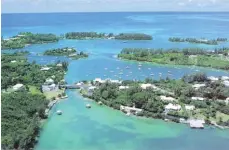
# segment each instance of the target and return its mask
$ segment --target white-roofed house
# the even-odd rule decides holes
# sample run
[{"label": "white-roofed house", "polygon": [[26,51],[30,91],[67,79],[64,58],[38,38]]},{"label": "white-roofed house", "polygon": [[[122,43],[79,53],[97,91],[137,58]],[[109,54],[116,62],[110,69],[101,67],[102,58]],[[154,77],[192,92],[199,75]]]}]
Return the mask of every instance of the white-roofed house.
[{"label": "white-roofed house", "polygon": [[16,63],[17,61],[16,60],[12,60],[11,63]]},{"label": "white-roofed house", "polygon": [[210,76],[206,78],[208,78],[208,79],[212,81],[212,82],[220,80],[218,78],[213,76]]},{"label": "white-roofed house", "polygon": [[185,109],[188,110],[194,110],[195,108],[195,106],[193,105],[185,105]]},{"label": "white-roofed house", "polygon": [[16,91],[21,89],[25,86],[23,84],[17,84],[13,86],[13,90],[14,90]]},{"label": "white-roofed house", "polygon": [[43,71],[47,71],[51,69],[50,67],[43,67],[39,70]]},{"label": "white-roofed house", "polygon": [[178,111],[182,108],[181,107],[179,104],[175,104],[169,103],[169,104],[165,106],[165,110],[168,111],[172,110],[177,111]]},{"label": "white-roofed house", "polygon": [[55,66],[62,67],[62,65],[63,64],[59,63]]},{"label": "white-roofed house", "polygon": [[223,80],[223,84],[227,87],[229,87],[229,81],[225,80],[224,82]]},{"label": "white-roofed house", "polygon": [[191,86],[196,90],[197,90],[201,87],[205,87],[207,85],[203,84],[195,84]]},{"label": "white-roofed house", "polygon": [[206,99],[202,97],[201,97],[191,97],[192,100],[197,100],[202,101]]},{"label": "white-roofed house", "polygon": [[45,82],[47,84],[53,84],[54,82],[54,80],[50,78],[47,78]]},{"label": "white-roofed house", "polygon": [[146,84],[142,84],[139,86],[143,89],[152,88],[157,88],[153,85],[148,83]]},{"label": "white-roofed house", "polygon": [[102,78],[96,78],[92,81],[95,83],[105,83],[107,81],[100,79]]},{"label": "white-roofed house", "polygon": [[172,97],[168,97],[161,95],[160,98],[162,101],[175,101],[176,99]]},{"label": "white-roofed house", "polygon": [[129,89],[128,88],[130,87],[128,86],[119,86],[119,90]]},{"label": "white-roofed house", "polygon": [[229,76],[223,76],[222,75],[221,80],[229,80]]}]

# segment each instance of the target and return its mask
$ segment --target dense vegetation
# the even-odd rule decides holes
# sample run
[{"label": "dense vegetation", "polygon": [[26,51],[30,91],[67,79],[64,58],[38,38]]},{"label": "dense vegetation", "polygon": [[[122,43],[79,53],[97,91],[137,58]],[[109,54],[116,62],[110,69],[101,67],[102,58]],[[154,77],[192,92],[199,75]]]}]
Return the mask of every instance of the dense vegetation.
[{"label": "dense vegetation", "polygon": [[76,53],[76,49],[72,48],[64,47],[65,48],[60,48],[48,50],[47,49],[44,53],[44,55],[48,55],[61,56],[67,56],[71,54]]},{"label": "dense vegetation", "polygon": [[165,50],[161,49],[151,49],[131,48],[124,48],[118,56],[119,57],[124,59],[141,61],[145,61],[162,64],[184,65],[193,65],[206,67],[210,67],[214,68],[219,69],[229,70],[229,57],[228,52],[229,54],[229,49],[227,48],[217,49],[213,51],[207,51],[203,49],[197,48],[172,49]]},{"label": "dense vegetation", "polygon": [[[118,90],[120,85],[113,83],[107,82],[99,85],[97,89],[93,92],[92,96],[88,96],[98,102],[99,101],[103,102],[106,105],[112,107],[116,109],[120,109],[120,105],[131,106],[135,105],[135,107],[143,109],[143,113],[139,114],[149,117],[158,118],[174,117],[173,121],[179,122],[179,118],[203,118],[208,122],[213,121],[217,121],[217,123],[222,125],[229,126],[229,106],[223,101],[227,97],[229,97],[229,88],[224,86],[221,82],[212,82],[206,78],[206,74],[202,73],[195,73],[197,74],[186,75],[180,80],[163,79],[159,81],[154,80],[147,78],[144,82],[136,81],[123,81],[121,85],[129,86],[130,88],[123,90]],[[164,106],[169,103],[160,99],[160,95],[173,96],[177,101],[171,103],[176,103],[180,104],[183,108],[185,104],[193,105],[197,108],[195,110],[191,111],[183,109],[179,111],[171,111],[166,115],[164,112]],[[142,83],[148,83],[153,84],[158,87],[167,91],[174,93],[175,94],[164,93],[159,90],[155,91],[153,88],[143,89],[138,85]],[[198,83],[205,83],[206,87],[201,88],[197,90],[193,89],[192,85]],[[195,101],[190,98],[194,96],[203,97],[207,100],[200,101]]]},{"label": "dense vegetation", "polygon": [[151,35],[149,35],[142,33],[121,33],[117,35],[116,34],[115,39],[122,40],[152,40],[153,39]]},{"label": "dense vegetation", "polygon": [[6,150],[11,149],[23,149],[27,150],[33,147],[36,142],[36,136],[38,135],[39,131],[39,120],[45,118],[45,109],[44,109],[47,105],[47,101],[43,95],[36,95],[26,92],[13,92],[15,93],[2,94],[1,99],[2,109],[1,122],[2,136],[1,134],[2,149]]},{"label": "dense vegetation", "polygon": [[185,42],[194,43],[198,43],[212,45],[217,45],[219,41],[220,42],[226,42],[227,40],[227,38],[220,38],[208,40],[209,39],[205,39],[189,38],[182,38],[176,37],[172,37],[168,39],[170,40],[168,41],[173,42]]},{"label": "dense vegetation", "polygon": [[[55,83],[63,79],[65,70],[67,67],[66,65],[62,65],[62,67],[59,67],[55,65],[48,65],[51,69],[47,71],[43,71],[41,70],[41,66],[35,63],[29,63],[24,56],[16,54],[2,54],[1,66],[2,72],[1,85],[2,83],[1,89],[6,89],[18,83],[20,83],[26,85],[33,85],[37,87],[38,89],[45,81],[45,80],[53,75],[55,75],[55,80],[54,78]],[[16,63],[11,63],[11,61],[16,61]]]},{"label": "dense vegetation", "polygon": [[[6,150],[11,149],[23,149],[27,150],[33,147],[36,142],[36,136],[38,135],[40,127],[40,120],[46,118],[45,111],[48,102],[42,92],[40,88],[47,78],[55,76],[54,81],[55,83],[59,83],[64,77],[64,74],[68,66],[68,62],[62,62],[62,66],[51,65],[47,65],[50,69],[47,71],[41,70],[42,66],[39,65],[34,62],[30,64],[25,57],[29,52],[23,52],[19,52],[11,54],[6,54],[2,53],[1,60],[1,67],[2,71],[1,86],[2,91],[1,95],[2,101],[2,148]],[[13,92],[11,87],[19,83],[23,84],[25,88],[15,92]]]},{"label": "dense vegetation", "polygon": [[117,35],[115,35],[112,33],[107,34],[105,33],[89,32],[68,32],[70,33],[66,33],[65,36],[68,39],[77,39],[81,40],[86,39],[106,39],[113,38],[119,40],[152,40],[152,36],[142,33],[121,33]]},{"label": "dense vegetation", "polygon": [[57,42],[59,39],[60,38],[53,34],[38,34],[40,33],[34,34],[30,32],[22,32],[17,35],[12,37],[12,38],[7,39],[3,39],[3,37],[2,36],[1,44],[1,48],[4,49],[15,49],[22,48],[29,44],[40,44],[44,43]]},{"label": "dense vegetation", "polygon": [[111,33],[107,34],[103,33],[91,32],[68,32],[70,33],[66,33],[65,36],[67,39],[80,39],[78,40],[83,39],[88,39],[103,38],[111,37],[114,35]]},{"label": "dense vegetation", "polygon": [[82,52],[77,53],[76,49],[72,48],[64,47],[65,48],[60,48],[56,49],[46,50],[44,53],[44,55],[60,56],[67,56],[71,58],[76,59],[87,57],[88,57],[88,54],[85,53],[81,51]]}]

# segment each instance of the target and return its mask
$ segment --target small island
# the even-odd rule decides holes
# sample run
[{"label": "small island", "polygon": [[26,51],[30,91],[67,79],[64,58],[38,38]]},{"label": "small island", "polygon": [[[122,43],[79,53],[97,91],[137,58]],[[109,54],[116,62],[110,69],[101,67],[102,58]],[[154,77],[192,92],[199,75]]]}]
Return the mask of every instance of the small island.
[{"label": "small island", "polygon": [[215,77],[208,77],[203,73],[195,73],[197,74],[185,75],[182,79],[176,80],[168,78],[159,80],[159,81],[146,78],[145,81],[141,81],[125,80],[125,81],[106,79],[104,80],[97,78],[92,81],[85,82],[80,82],[76,85],[81,85],[80,93],[84,96],[95,100],[99,105],[103,104],[126,113],[127,116],[132,115],[143,116],[162,119],[177,122],[189,124],[191,128],[204,128],[204,123],[214,125],[221,128],[225,126],[229,127],[229,76]]},{"label": "small island", "polygon": [[36,34],[29,32],[21,32],[19,34],[8,39],[4,39],[2,36],[1,44],[1,48],[4,49],[18,49],[23,48],[27,45],[34,44],[39,44],[48,43],[57,42],[59,39],[60,38],[55,35],[50,33],[49,34],[45,34],[37,33]]},{"label": "small island", "polygon": [[210,51],[204,50],[206,49],[196,48],[172,49],[154,49],[134,48],[124,48],[120,53],[118,56],[120,58],[129,60],[144,61],[161,64],[182,65],[188,65],[192,66],[192,65],[204,67],[209,67],[218,69],[229,70],[229,48],[223,48],[217,49]]},{"label": "small island", "polygon": [[87,56],[89,55],[85,53],[81,51],[82,52],[77,53],[77,50],[73,48],[65,47],[64,48],[60,48],[48,50],[47,49],[44,53],[44,55],[60,56],[66,56],[72,59],[76,59],[89,57]]},{"label": "small island", "polygon": [[172,42],[185,42],[192,43],[203,44],[214,45],[218,45],[220,41],[221,42],[227,42],[227,38],[221,38],[213,39],[199,38],[200,39],[196,38],[182,38],[176,37],[173,37],[169,38],[169,41]]},{"label": "small island", "polygon": [[108,39],[125,40],[151,40],[153,39],[151,35],[149,35],[142,33],[121,33],[116,35],[112,33],[105,33],[89,32],[68,32],[70,33],[66,33],[65,36],[66,39],[75,39],[79,40],[96,39]]},{"label": "small island", "polygon": [[64,75],[68,68],[68,62],[58,62],[57,64],[43,65],[39,65],[34,62],[31,63],[27,61],[26,56],[29,52],[24,51],[16,53],[8,54],[2,53],[1,58],[1,67],[2,71],[1,80],[1,84],[2,122],[2,149],[32,149],[37,142],[38,138],[39,132],[42,126],[42,122],[47,118],[50,110],[54,104],[58,102],[58,99],[66,98],[65,89],[60,88],[60,85],[65,84]]}]

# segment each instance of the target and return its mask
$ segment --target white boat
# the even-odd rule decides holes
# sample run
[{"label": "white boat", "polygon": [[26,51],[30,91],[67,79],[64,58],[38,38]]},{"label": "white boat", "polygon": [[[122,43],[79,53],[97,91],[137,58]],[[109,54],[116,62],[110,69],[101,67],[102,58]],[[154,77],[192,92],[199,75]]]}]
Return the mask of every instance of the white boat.
[{"label": "white boat", "polygon": [[58,115],[62,115],[62,111],[61,110],[57,110],[56,113]]}]

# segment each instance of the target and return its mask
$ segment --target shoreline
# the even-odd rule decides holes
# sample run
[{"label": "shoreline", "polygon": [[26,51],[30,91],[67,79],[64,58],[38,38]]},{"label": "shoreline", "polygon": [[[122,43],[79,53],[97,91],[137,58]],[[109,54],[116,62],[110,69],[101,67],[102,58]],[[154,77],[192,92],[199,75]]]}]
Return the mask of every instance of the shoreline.
[{"label": "shoreline", "polygon": [[[134,116],[138,119],[156,119],[166,122],[170,122],[178,124],[189,124],[189,122],[177,122],[170,119],[168,119],[165,117],[161,118],[157,118],[149,117],[142,115],[144,116],[140,116],[132,114],[130,115],[132,116]],[[212,122],[210,124],[204,123],[208,126],[206,127],[215,127],[222,130],[229,129],[229,127],[225,126],[222,126]],[[98,102],[93,99],[92,99],[89,97],[79,92],[81,91],[77,90],[77,93],[81,96],[86,100],[89,100],[95,102],[93,103],[97,103],[94,105],[102,106],[98,104]],[[124,114],[128,117],[129,115],[126,115],[128,114],[119,109],[116,109],[107,105],[106,105],[103,103],[101,104],[113,110],[116,110],[123,113]],[[192,129],[194,128],[189,127]],[[176,119],[181,119],[179,118],[178,118]]]},{"label": "shoreline", "polygon": [[129,62],[144,63],[155,65],[162,66],[166,66],[175,68],[177,67],[186,68],[197,67],[197,68],[210,70],[217,71],[222,71],[226,73],[229,73],[229,70],[217,69],[218,68],[206,67],[202,66],[190,65],[184,65],[168,64],[163,64],[152,62],[145,61],[131,60],[120,57],[117,56],[117,59],[120,60],[126,61]]}]

